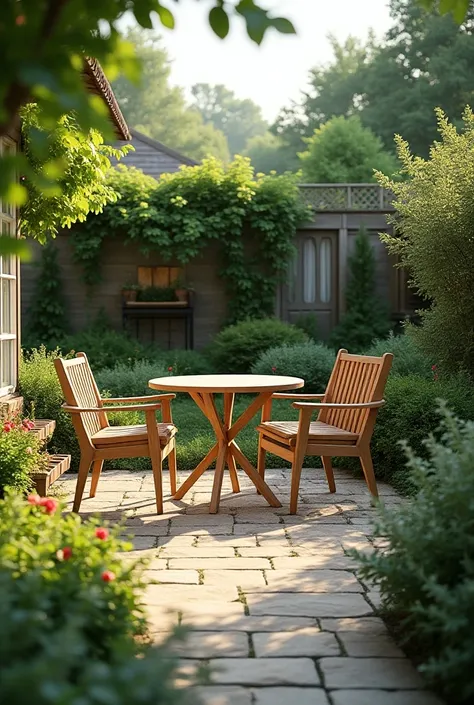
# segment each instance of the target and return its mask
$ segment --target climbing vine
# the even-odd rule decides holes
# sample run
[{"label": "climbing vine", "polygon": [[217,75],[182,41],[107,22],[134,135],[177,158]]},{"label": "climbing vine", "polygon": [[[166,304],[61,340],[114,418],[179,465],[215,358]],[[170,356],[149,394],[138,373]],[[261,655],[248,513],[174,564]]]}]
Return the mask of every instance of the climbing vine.
[{"label": "climbing vine", "polygon": [[214,159],[205,160],[200,166],[182,168],[178,173],[163,175],[158,182],[136,169],[120,166],[109,173],[108,183],[119,195],[116,201],[107,205],[101,213],[89,216],[84,224],[73,232],[74,256],[83,268],[85,281],[89,285],[95,285],[101,278],[101,255],[104,239],[111,236],[121,236],[125,243],[138,243],[144,256],[156,251],[164,261],[185,264],[197,256],[206,245],[213,241],[220,242],[221,274],[226,285],[229,304],[229,320],[234,321],[249,317],[261,317],[272,313],[277,284],[284,278],[293,249],[293,240],[297,225],[309,217],[308,209],[301,203],[295,175],[255,175],[248,158],[238,157],[226,167]]}]

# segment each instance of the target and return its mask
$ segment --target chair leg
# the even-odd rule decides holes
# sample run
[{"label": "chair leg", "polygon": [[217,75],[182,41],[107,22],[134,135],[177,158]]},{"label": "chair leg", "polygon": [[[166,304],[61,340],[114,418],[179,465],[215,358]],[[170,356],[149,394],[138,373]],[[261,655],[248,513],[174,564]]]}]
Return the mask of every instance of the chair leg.
[{"label": "chair leg", "polygon": [[291,483],[290,506],[290,514],[296,514],[298,505],[298,495],[304,457],[298,456],[299,455],[295,452],[292,465],[291,474]]},{"label": "chair leg", "polygon": [[368,488],[373,497],[378,498],[378,491],[375,477],[371,455],[370,449],[369,447],[360,450],[360,459],[362,468]]},{"label": "chair leg", "polygon": [[92,461],[92,456],[88,454],[86,455],[81,455],[81,458],[78,473],[75,496],[73,504],[73,512],[79,512],[80,506],[82,499],[87,478],[90,468]]},{"label": "chair leg", "polygon": [[[262,436],[260,433],[259,437],[258,446],[257,467],[257,471],[264,481],[265,475],[266,455],[267,451],[261,446]],[[257,494],[261,494],[260,493],[257,489]]]},{"label": "chair leg", "polygon": [[300,409],[300,414],[296,444],[293,455],[291,481],[290,508],[290,514],[297,514],[298,496],[301,474],[308,442],[310,424],[312,411],[310,407],[305,409]]},{"label": "chair leg", "polygon": [[173,448],[168,455],[168,464],[170,480],[171,495],[174,496],[177,491],[177,468],[176,449],[176,445],[173,439]]},{"label": "chair leg", "polygon": [[333,470],[332,465],[332,460],[330,456],[325,456],[321,458],[323,466],[327,479],[330,493],[336,493],[336,488]]},{"label": "chair leg", "polygon": [[103,466],[104,460],[95,460],[93,464],[91,484],[89,496],[91,498],[95,497],[98,483]]},{"label": "chair leg", "polygon": [[157,455],[152,452],[151,457],[152,469],[154,482],[156,503],[157,510],[157,514],[163,514],[163,498],[162,475],[162,461],[161,454]]}]

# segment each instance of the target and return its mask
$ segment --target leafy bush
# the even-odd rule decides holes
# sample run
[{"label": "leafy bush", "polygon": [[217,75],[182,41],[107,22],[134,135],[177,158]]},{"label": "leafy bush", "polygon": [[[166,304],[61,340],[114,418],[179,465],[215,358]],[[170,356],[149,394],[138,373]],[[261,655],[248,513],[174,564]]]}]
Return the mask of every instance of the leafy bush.
[{"label": "leafy bush", "polygon": [[438,128],[441,139],[432,146],[429,160],[416,159],[410,152],[408,144],[397,136],[397,151],[408,179],[398,184],[379,174],[379,184],[393,190],[395,214],[387,219],[393,228],[393,236],[385,235],[383,239],[391,253],[395,254],[410,273],[413,286],[422,297],[432,303],[428,310],[420,312],[422,325],[412,331],[429,358],[434,357],[441,368],[451,373],[463,369],[472,376],[474,372],[474,300],[472,293],[474,282],[474,240],[472,236],[473,211],[474,165],[472,150],[474,135],[474,114],[467,107],[463,117],[464,126],[461,134],[450,124],[441,110],[437,110]]},{"label": "leafy bush", "polygon": [[[212,367],[208,359],[202,354],[193,350],[185,350],[177,349],[175,350],[163,351],[160,356],[167,371],[175,375],[190,375],[207,374],[212,373]],[[154,377],[159,376],[155,374]]]},{"label": "leafy bush", "polygon": [[[387,480],[402,491],[412,494],[415,490],[412,483],[411,475],[405,464],[405,455],[399,441],[406,441],[414,451],[423,458],[427,456],[424,439],[438,427],[437,400],[442,399],[446,401],[451,409],[461,418],[474,419],[474,390],[467,380],[463,378],[436,381],[415,376],[401,377],[396,376],[388,380],[384,395],[387,404],[379,410],[371,445],[375,473],[377,478]],[[359,469],[358,461],[347,458],[338,460],[339,465]]]},{"label": "leafy bush", "polygon": [[94,371],[113,366],[118,363],[130,364],[136,360],[153,359],[159,356],[159,350],[152,345],[145,345],[123,333],[104,327],[94,326],[81,332],[67,336],[58,342],[58,347],[66,354],[72,351],[77,352],[81,351],[87,354],[91,367]]},{"label": "leafy bush", "polygon": [[174,664],[170,658],[141,646],[136,637],[144,633],[146,624],[139,594],[144,586],[135,566],[119,558],[116,552],[128,547],[117,540],[118,528],[110,531],[93,521],[84,524],[73,514],[62,516],[56,500],[31,494],[27,501],[12,495],[0,504],[0,681],[0,702],[21,703],[31,699],[40,705],[74,704],[101,705],[105,703],[158,705],[179,702],[180,698],[170,685]]},{"label": "leafy bush", "polygon": [[390,323],[387,309],[381,303],[375,289],[375,279],[376,265],[374,252],[367,232],[362,228],[358,233],[355,240],[355,248],[348,260],[348,280],[346,292],[346,312],[339,323],[332,332],[330,339],[331,345],[336,349],[345,348],[354,353],[361,352],[376,339],[386,337],[390,330]]},{"label": "leafy bush", "polygon": [[318,329],[318,324],[317,317],[315,313],[306,313],[298,316],[294,322],[294,325],[304,331],[307,335],[309,339],[316,342],[319,340]]},{"label": "leafy bush", "polygon": [[48,461],[47,454],[41,452],[41,443],[35,435],[29,433],[31,422],[27,419],[16,418],[12,420],[5,420],[0,427],[0,497],[4,496],[4,490],[8,487],[24,493],[32,487],[31,472],[36,469],[41,469]]},{"label": "leafy bush", "polygon": [[156,394],[157,392],[148,387],[148,381],[153,378],[166,376],[171,374],[164,366],[162,362],[153,363],[148,361],[137,361],[131,364],[120,363],[111,368],[106,368],[98,371],[95,375],[96,382],[100,391],[109,393],[113,397],[139,396],[143,395]]},{"label": "leafy bush", "polygon": [[312,393],[323,393],[327,385],[335,360],[335,355],[333,351],[321,344],[309,342],[300,345],[273,347],[263,353],[252,368],[252,372],[256,374],[267,374],[286,375],[300,377],[305,380],[304,392]]},{"label": "leafy bush", "polygon": [[402,505],[395,513],[382,510],[374,532],[377,537],[388,540],[388,548],[376,548],[373,554],[358,555],[362,565],[362,576],[380,585],[384,608],[397,624],[401,624],[402,634],[420,664],[420,669],[433,685],[440,687],[451,703],[470,704],[474,699],[474,554],[474,423],[458,421],[443,408],[439,442],[430,437],[425,446],[425,459],[410,451],[408,465],[417,493],[412,502]]},{"label": "leafy bush", "polygon": [[388,338],[374,341],[371,347],[364,351],[365,355],[376,356],[381,356],[385,353],[390,352],[394,355],[390,376],[404,376],[413,375],[433,379],[433,367],[432,363],[413,338],[409,335],[403,335],[395,336],[391,333]]},{"label": "leafy bush", "polygon": [[230,373],[249,373],[253,365],[262,353],[272,347],[283,345],[291,345],[303,343],[308,340],[306,333],[296,327],[274,318],[248,320],[225,328],[215,337],[209,350],[209,356],[215,372]]}]

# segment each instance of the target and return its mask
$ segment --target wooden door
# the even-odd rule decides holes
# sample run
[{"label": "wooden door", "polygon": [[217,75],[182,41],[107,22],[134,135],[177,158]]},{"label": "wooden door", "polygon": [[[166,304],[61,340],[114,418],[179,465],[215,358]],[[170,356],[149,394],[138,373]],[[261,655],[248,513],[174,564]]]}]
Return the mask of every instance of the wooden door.
[{"label": "wooden door", "polygon": [[323,231],[308,230],[297,232],[295,240],[296,251],[294,259],[289,268],[288,281],[281,289],[280,311],[283,319],[294,324],[298,319],[312,314],[316,318],[318,335],[322,340],[326,340],[337,321],[337,301],[338,283],[337,279],[338,249],[337,231]]}]

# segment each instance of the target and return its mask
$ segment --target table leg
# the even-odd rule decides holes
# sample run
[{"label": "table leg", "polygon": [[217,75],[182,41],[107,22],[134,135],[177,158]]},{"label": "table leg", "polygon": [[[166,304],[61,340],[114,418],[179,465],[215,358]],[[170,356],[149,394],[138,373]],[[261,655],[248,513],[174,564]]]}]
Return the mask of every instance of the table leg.
[{"label": "table leg", "polygon": [[[240,486],[239,484],[235,459],[231,451],[227,448],[226,460],[229,470],[232,487],[232,491],[236,493],[240,492]],[[232,393],[224,393],[224,424],[227,430],[231,427],[235,395]]]},{"label": "table leg", "polygon": [[257,471],[251,464],[234,441],[232,441],[229,447],[236,460],[261,494],[272,507],[281,507],[282,505],[262,478]]},{"label": "table leg", "polygon": [[173,497],[178,500],[182,499],[189,490],[198,480],[213,461],[217,458],[220,444],[216,443],[187,479],[180,487]]},{"label": "table leg", "polygon": [[221,493],[227,452],[227,446],[225,442],[221,441],[219,444],[219,450],[216,462],[216,466],[213,485],[209,512],[212,514],[216,514],[218,512]]}]

